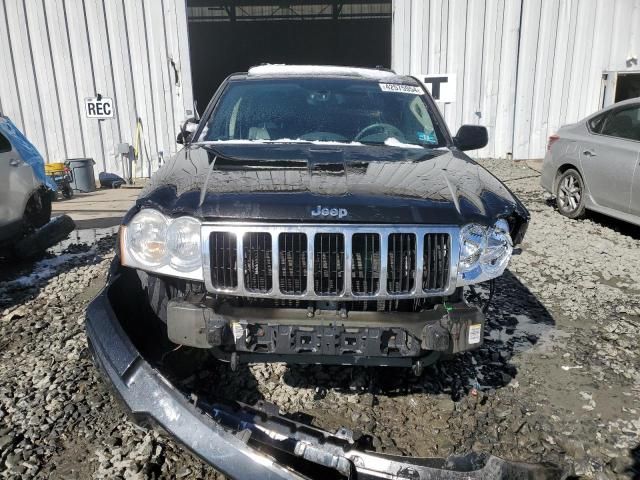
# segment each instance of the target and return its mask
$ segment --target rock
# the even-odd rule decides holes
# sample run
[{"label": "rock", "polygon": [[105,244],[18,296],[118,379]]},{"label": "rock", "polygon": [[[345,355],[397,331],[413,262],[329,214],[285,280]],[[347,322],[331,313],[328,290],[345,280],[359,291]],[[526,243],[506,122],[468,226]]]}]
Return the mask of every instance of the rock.
[{"label": "rock", "polygon": [[619,456],[612,459],[609,463],[610,468],[614,473],[621,474],[626,472],[628,473],[633,465],[634,462],[633,459],[628,456]]}]

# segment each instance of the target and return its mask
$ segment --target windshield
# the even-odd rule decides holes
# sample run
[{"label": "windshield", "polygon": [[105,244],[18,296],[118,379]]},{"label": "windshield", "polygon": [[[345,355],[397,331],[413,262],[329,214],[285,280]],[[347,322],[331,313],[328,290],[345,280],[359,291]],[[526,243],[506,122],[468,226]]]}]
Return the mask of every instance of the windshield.
[{"label": "windshield", "polygon": [[432,148],[445,145],[444,137],[434,124],[432,113],[422,97],[422,87],[351,79],[295,79],[252,80],[229,83],[202,131],[199,141],[313,142],[329,142],[375,144],[411,147],[419,146]]}]

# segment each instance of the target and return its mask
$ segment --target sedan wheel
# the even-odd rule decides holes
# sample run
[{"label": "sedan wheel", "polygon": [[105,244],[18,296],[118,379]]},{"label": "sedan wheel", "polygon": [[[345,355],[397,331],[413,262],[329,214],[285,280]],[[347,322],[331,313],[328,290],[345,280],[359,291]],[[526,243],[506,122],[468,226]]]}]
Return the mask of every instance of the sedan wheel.
[{"label": "sedan wheel", "polygon": [[570,218],[579,218],[583,216],[585,211],[584,200],[584,190],[582,178],[578,172],[573,169],[569,169],[562,174],[558,180],[556,192],[556,200],[559,211],[564,215]]}]

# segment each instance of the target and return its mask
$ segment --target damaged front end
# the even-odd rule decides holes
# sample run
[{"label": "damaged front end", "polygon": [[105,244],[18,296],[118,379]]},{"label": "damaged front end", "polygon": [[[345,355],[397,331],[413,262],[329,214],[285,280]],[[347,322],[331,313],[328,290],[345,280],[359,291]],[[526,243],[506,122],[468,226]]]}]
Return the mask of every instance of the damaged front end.
[{"label": "damaged front end", "polygon": [[509,462],[490,455],[473,454],[442,459],[413,458],[375,453],[367,449],[366,437],[359,437],[345,428],[332,433],[297,422],[278,414],[277,407],[266,402],[250,406],[222,399],[202,399],[190,392],[180,390],[170,382],[171,374],[167,374],[156,359],[167,345],[165,332],[154,333],[144,319],[152,313],[148,304],[139,300],[143,294],[138,277],[133,270],[124,268],[114,263],[107,285],[87,308],[86,324],[89,346],[95,362],[135,420],[161,429],[219,471],[233,478],[252,479],[304,479],[315,478],[378,479],[542,479],[566,478],[565,472],[553,466]]}]

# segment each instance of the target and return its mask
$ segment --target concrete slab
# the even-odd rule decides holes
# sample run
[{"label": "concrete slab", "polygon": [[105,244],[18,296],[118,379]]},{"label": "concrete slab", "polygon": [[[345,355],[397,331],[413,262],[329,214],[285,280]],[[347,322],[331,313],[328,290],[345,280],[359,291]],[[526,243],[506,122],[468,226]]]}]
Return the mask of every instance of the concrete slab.
[{"label": "concrete slab", "polygon": [[113,227],[119,225],[121,219],[134,203],[140,192],[140,188],[100,189],[90,193],[75,193],[73,199],[54,201],[52,207],[52,215],[67,214],[74,220],[78,229],[87,229]]}]

